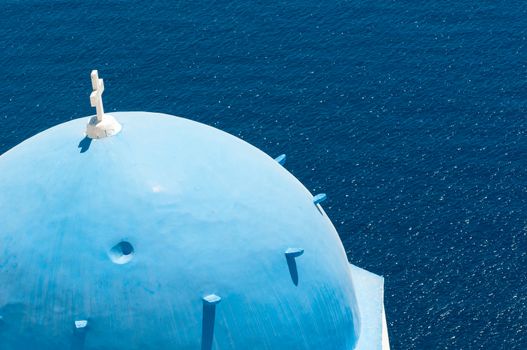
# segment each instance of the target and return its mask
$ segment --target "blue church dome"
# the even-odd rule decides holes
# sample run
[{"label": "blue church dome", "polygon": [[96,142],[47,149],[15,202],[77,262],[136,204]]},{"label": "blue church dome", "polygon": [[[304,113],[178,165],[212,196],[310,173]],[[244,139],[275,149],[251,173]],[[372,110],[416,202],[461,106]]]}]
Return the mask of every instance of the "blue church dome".
[{"label": "blue church dome", "polygon": [[[91,140],[83,134],[89,118],[77,119],[52,128],[25,141],[0,157],[0,342],[2,349],[203,349],[356,349],[371,329],[378,333],[379,344],[364,349],[379,349],[382,305],[382,285],[376,284],[377,297],[370,295],[349,263],[336,230],[318,202],[323,196],[315,197],[277,161],[242,140],[214,128],[179,117],[145,112],[111,113],[123,128],[116,136]],[[368,324],[368,306],[362,307],[362,301],[375,304],[378,321]]]}]

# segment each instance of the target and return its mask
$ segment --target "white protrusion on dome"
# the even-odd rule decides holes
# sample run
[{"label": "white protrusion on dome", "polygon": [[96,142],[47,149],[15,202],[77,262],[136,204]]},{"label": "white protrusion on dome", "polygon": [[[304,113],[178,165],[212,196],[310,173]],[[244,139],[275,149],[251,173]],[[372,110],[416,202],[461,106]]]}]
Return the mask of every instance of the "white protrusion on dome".
[{"label": "white protrusion on dome", "polygon": [[76,320],[75,323],[75,327],[78,329],[86,328],[88,323],[88,321],[86,320]]},{"label": "white protrusion on dome", "polygon": [[112,136],[118,133],[123,127],[117,122],[113,116],[104,113],[102,98],[102,95],[104,91],[104,83],[103,79],[99,79],[98,72],[97,70],[92,70],[91,75],[92,87],[93,91],[90,95],[90,100],[91,106],[96,108],[96,117],[91,118],[87,126],[86,132],[87,136],[93,139],[103,138],[108,136]]}]

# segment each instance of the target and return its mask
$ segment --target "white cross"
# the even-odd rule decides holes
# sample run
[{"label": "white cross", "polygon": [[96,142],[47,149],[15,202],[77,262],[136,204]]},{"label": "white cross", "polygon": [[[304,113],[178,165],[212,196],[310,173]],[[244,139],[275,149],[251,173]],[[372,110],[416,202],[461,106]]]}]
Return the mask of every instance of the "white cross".
[{"label": "white cross", "polygon": [[104,84],[103,79],[99,79],[97,70],[92,70],[91,74],[91,78],[93,91],[90,96],[91,107],[96,107],[97,121],[102,121],[104,114],[103,104],[102,99],[102,95],[104,91]]}]

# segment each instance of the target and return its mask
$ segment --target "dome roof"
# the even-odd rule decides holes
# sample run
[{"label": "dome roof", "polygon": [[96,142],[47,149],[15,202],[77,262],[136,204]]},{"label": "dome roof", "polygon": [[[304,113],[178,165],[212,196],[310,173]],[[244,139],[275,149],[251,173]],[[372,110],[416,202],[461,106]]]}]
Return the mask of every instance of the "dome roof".
[{"label": "dome roof", "polygon": [[271,349],[353,349],[358,337],[358,313],[349,265],[338,234],[320,206],[314,204],[312,195],[295,177],[269,156],[238,138],[203,124],[168,115],[140,112],[112,113],[122,125],[122,131],[114,136],[96,140],[85,138],[83,133],[89,118],[82,118],[59,125],[29,139],[0,157],[0,212],[3,216],[0,231],[0,328],[2,349],[86,349]]}]

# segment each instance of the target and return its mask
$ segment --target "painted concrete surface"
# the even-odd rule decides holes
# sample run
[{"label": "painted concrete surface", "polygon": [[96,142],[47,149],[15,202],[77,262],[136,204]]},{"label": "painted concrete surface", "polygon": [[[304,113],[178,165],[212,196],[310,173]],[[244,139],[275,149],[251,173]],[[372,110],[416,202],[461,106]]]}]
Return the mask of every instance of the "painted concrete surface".
[{"label": "painted concrete surface", "polygon": [[[114,136],[98,140],[87,139],[83,133],[90,117],[70,121],[32,137],[0,157],[0,210],[2,221],[0,231],[0,339],[3,349],[249,349],[354,349],[361,329],[369,329],[367,316],[357,304],[356,292],[360,297],[363,279],[353,279],[340,239],[331,222],[309,191],[279,163],[256,148],[233,136],[202,124],[169,115],[141,112],[111,113],[122,124],[122,131]],[[294,258],[293,271],[287,253]]]}]

